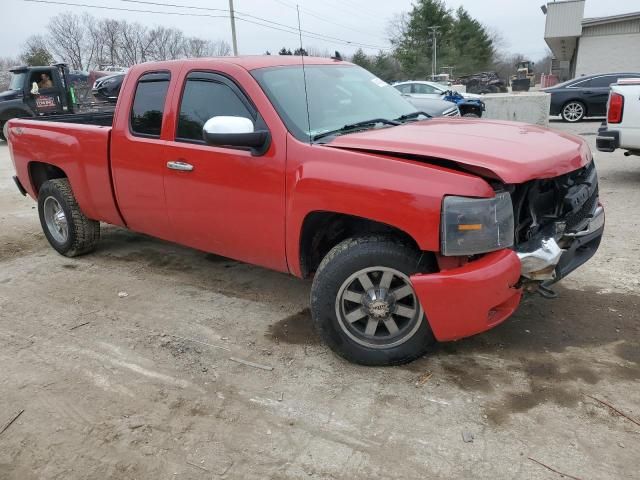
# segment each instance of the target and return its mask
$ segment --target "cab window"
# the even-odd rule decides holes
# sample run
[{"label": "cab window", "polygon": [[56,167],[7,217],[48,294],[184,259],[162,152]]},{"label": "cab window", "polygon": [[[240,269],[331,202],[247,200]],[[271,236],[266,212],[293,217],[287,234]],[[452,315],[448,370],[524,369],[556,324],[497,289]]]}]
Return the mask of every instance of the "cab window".
[{"label": "cab window", "polygon": [[48,70],[43,71],[38,71],[31,73],[30,77],[29,86],[29,90],[35,82],[38,86],[38,90],[41,91],[45,90],[50,90],[57,87],[52,72]]},{"label": "cab window", "polygon": [[187,78],[182,96],[176,134],[176,140],[203,143],[203,126],[211,118],[215,116],[235,116],[248,118],[255,122],[255,112],[244,96],[237,88],[222,76],[208,73],[192,73]]},{"label": "cab window", "polygon": [[410,84],[405,84],[403,85],[399,85],[395,87],[398,90],[403,94],[410,94],[411,92],[412,85]]},{"label": "cab window", "polygon": [[137,84],[132,108],[130,118],[130,127],[131,131],[134,135],[150,137],[160,137],[165,102],[170,79],[169,73],[162,72],[160,73],[150,73],[142,75],[139,79]]},{"label": "cab window", "polygon": [[413,93],[420,94],[433,94],[437,93],[436,89],[433,87],[429,85],[425,84],[414,84],[413,86],[414,88]]}]

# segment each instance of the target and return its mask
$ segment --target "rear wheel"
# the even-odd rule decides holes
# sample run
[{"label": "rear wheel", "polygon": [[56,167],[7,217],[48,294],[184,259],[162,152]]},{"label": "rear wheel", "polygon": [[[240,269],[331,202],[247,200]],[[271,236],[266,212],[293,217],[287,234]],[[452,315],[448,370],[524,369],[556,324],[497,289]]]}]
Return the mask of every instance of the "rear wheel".
[{"label": "rear wheel", "polygon": [[422,270],[420,252],[396,240],[386,237],[373,236],[346,240],[332,249],[322,261],[314,278],[311,295],[311,308],[315,325],[323,339],[333,351],[350,361],[366,365],[395,365],[410,362],[427,352],[434,339],[423,310],[409,277],[413,274]]},{"label": "rear wheel", "polygon": [[5,141],[7,141],[8,135],[8,121],[0,121],[0,140]]},{"label": "rear wheel", "polygon": [[74,257],[94,250],[100,236],[100,226],[99,222],[88,218],[83,214],[78,205],[67,178],[46,181],[41,187],[38,196],[38,208],[41,225],[47,239],[53,248],[61,254],[68,257]]},{"label": "rear wheel", "polygon": [[585,117],[586,113],[586,109],[585,105],[581,102],[577,101],[573,101],[566,103],[561,112],[562,119],[567,122],[573,123],[581,121]]}]

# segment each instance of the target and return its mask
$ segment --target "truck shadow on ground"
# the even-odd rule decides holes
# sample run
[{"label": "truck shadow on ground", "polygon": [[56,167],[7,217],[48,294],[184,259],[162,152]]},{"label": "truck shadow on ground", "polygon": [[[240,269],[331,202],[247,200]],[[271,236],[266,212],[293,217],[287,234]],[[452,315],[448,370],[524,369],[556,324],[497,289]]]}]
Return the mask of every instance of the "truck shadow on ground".
[{"label": "truck shadow on ground", "polygon": [[[575,407],[579,402],[587,400],[584,393],[600,382],[635,382],[640,380],[640,326],[637,313],[640,306],[640,297],[627,294],[599,293],[595,290],[574,290],[558,287],[559,299],[547,300],[536,295],[528,296],[513,317],[489,332],[455,342],[438,344],[433,352],[410,364],[396,368],[409,372],[413,377],[430,371],[439,379],[470,393],[476,393],[490,399],[482,406],[489,422],[497,425],[506,423],[512,414],[526,412],[541,404],[552,403],[562,407]],[[304,309],[296,314],[283,319],[270,327],[267,336],[278,342],[294,344],[312,344],[321,341],[313,329],[309,309]]]},{"label": "truck shadow on ground", "polygon": [[[602,292],[595,289],[573,290],[557,285],[558,299],[548,300],[536,295],[527,296],[514,316],[492,330],[467,339],[437,345],[432,353],[408,365],[395,368],[406,371],[412,378],[429,370],[442,382],[485,398],[483,409],[489,421],[497,425],[507,422],[512,414],[526,412],[543,403],[552,403],[562,407],[573,407],[584,398],[585,391],[601,382],[634,382],[640,379],[640,325],[639,319],[640,297],[636,295]],[[137,265],[134,270],[142,275],[171,273],[180,282],[219,293],[255,300],[267,295],[270,302],[304,305],[311,285],[290,276],[182,247],[120,229],[108,228],[98,254],[108,263],[115,259]],[[320,340],[313,327],[309,309],[305,307],[296,313],[266,326],[264,335],[269,341],[300,346],[320,344]],[[360,368],[341,362],[338,367],[347,371]]]},{"label": "truck shadow on ground", "polygon": [[507,422],[511,414],[526,412],[543,403],[553,403],[562,407],[573,407],[585,399],[585,393],[601,382],[635,382],[640,379],[640,324],[638,320],[640,297],[631,294],[601,293],[594,289],[575,290],[556,286],[560,298],[547,300],[537,296],[527,296],[514,316],[493,330],[461,341],[441,344],[435,354],[417,361],[406,367],[413,371],[437,370],[448,380],[462,390],[482,393],[499,399],[490,401],[483,407],[488,419],[496,425]]}]

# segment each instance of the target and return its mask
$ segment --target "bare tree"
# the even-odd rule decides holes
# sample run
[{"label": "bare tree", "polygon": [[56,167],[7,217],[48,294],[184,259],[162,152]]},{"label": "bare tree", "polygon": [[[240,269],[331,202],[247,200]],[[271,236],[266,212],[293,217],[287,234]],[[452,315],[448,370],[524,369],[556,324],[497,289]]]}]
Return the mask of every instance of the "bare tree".
[{"label": "bare tree", "polygon": [[146,28],[137,23],[129,23],[123,22],[120,33],[120,39],[119,50],[123,65],[128,66],[147,61],[151,51],[150,43],[149,41],[150,37]]},{"label": "bare tree", "polygon": [[208,44],[209,52],[208,56],[227,56],[231,55],[231,46],[226,41],[222,40],[218,40],[214,41],[209,41]]},{"label": "bare tree", "polygon": [[186,37],[182,31],[176,28],[159,26],[150,29],[139,24],[123,20],[105,19],[99,20],[87,14],[81,16],[68,12],[57,15],[50,21],[46,39],[52,50],[61,60],[69,64],[71,68],[79,70],[93,68],[101,64],[128,66],[151,60],[168,60],[189,57],[225,56],[231,54],[231,47],[227,42],[219,40],[213,41],[196,37]]},{"label": "bare tree", "polygon": [[309,56],[320,57],[330,58],[331,57],[335,54],[335,51],[332,51],[326,48],[322,49],[314,46],[311,46],[306,48],[307,52],[308,52]]},{"label": "bare tree", "polygon": [[15,58],[6,57],[2,57],[0,60],[0,91],[4,91],[8,88],[10,81],[11,75],[9,71],[11,68],[16,66],[20,64],[19,59]]},{"label": "bare tree", "polygon": [[407,30],[407,26],[409,21],[409,16],[407,12],[400,13],[396,13],[387,24],[386,32],[392,45],[396,46],[400,43],[401,39],[405,38]]},{"label": "bare tree", "polygon": [[86,65],[85,60],[86,53],[85,51],[86,29],[82,17],[73,13],[65,12],[52,18],[49,23],[48,27],[51,48],[58,57],[74,69],[83,70]]},{"label": "bare tree", "polygon": [[151,30],[150,34],[153,38],[151,55],[150,55],[153,60],[168,60],[180,58],[184,56],[185,46],[185,39],[183,33],[178,29],[159,26]]},{"label": "bare tree", "polygon": [[196,58],[201,57],[205,57],[210,56],[208,42],[200,38],[194,37],[188,37],[185,42],[185,49],[184,53],[186,57]]}]

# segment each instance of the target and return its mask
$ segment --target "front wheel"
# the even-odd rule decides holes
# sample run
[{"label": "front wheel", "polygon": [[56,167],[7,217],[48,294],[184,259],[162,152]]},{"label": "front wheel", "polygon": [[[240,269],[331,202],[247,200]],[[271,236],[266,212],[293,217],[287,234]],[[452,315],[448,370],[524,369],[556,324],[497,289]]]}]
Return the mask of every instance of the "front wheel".
[{"label": "front wheel", "polygon": [[349,361],[365,365],[396,365],[409,362],[423,355],[435,340],[419,300],[409,278],[413,274],[423,270],[420,252],[394,239],[380,236],[347,239],[332,249],[322,261],[314,278],[311,293],[311,307],[314,323],[325,343],[335,352]]},{"label": "front wheel", "polygon": [[585,117],[586,113],[586,109],[585,105],[581,102],[577,101],[571,101],[566,104],[563,108],[561,112],[562,119],[567,122],[573,123],[581,121]]},{"label": "front wheel", "polygon": [[93,251],[100,237],[100,226],[99,222],[88,218],[83,214],[73,194],[69,182],[66,178],[47,180],[41,187],[38,196],[38,206],[40,222],[46,237],[53,248],[61,254],[68,257],[72,257]]}]

